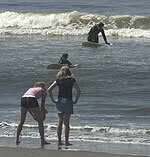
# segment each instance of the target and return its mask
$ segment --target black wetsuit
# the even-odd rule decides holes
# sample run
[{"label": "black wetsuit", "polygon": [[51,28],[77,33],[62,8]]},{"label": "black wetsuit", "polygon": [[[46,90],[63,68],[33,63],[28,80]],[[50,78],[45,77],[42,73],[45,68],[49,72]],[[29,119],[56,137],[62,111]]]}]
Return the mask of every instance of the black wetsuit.
[{"label": "black wetsuit", "polygon": [[59,61],[59,64],[67,64],[69,67],[73,64],[71,62],[67,60],[62,57],[61,58]]},{"label": "black wetsuit", "polygon": [[103,38],[106,44],[107,42],[107,41],[104,31],[104,29],[100,27],[96,24],[96,25],[93,26],[90,30],[88,34],[88,38],[86,39],[90,42],[93,42],[98,43],[99,42],[98,35],[101,31]]}]

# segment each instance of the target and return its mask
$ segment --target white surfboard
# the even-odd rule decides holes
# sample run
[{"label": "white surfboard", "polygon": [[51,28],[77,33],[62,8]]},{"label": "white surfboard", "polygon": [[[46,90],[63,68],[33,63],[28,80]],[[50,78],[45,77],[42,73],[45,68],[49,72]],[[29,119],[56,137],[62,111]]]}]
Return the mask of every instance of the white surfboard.
[{"label": "white surfboard", "polygon": [[[48,65],[47,68],[48,69],[59,69],[64,65],[62,64],[52,63]],[[78,64],[74,64],[76,65],[72,65],[68,68],[74,68],[78,66]]]},{"label": "white surfboard", "polygon": [[105,44],[96,43],[92,42],[84,42],[83,41],[82,46],[89,47],[95,47],[104,46]]}]

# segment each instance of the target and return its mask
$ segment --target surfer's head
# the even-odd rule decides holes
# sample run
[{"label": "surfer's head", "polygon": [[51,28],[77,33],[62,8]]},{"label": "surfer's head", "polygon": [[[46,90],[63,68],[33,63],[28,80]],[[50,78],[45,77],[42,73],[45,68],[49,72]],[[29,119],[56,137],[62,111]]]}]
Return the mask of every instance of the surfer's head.
[{"label": "surfer's head", "polygon": [[104,23],[100,22],[98,25],[99,28],[103,28],[104,27]]},{"label": "surfer's head", "polygon": [[65,60],[66,59],[68,58],[68,53],[63,53],[62,56]]}]

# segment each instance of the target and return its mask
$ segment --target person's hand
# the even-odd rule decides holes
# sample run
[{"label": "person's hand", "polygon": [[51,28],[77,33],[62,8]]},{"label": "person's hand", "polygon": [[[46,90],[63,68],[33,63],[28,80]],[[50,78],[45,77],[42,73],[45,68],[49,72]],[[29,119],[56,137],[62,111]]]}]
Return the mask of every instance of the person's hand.
[{"label": "person's hand", "polygon": [[42,113],[46,115],[47,113],[48,115],[48,112],[46,108],[45,107],[41,107],[40,109],[42,112]]},{"label": "person's hand", "polygon": [[43,108],[42,111],[44,115],[48,114],[48,110],[45,108]]},{"label": "person's hand", "polygon": [[58,102],[58,101],[57,99],[52,102],[56,103]]},{"label": "person's hand", "polygon": [[78,102],[72,101],[73,104],[76,104]]},{"label": "person's hand", "polygon": [[77,101],[72,101],[73,104],[77,104]]}]

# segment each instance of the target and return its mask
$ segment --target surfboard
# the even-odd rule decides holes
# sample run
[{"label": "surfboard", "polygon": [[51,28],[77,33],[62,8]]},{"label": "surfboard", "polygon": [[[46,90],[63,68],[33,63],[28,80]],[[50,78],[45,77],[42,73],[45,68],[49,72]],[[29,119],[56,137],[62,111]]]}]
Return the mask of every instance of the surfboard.
[{"label": "surfboard", "polygon": [[83,41],[82,46],[89,47],[95,47],[104,46],[105,44],[96,43],[92,42],[84,42]]},{"label": "surfboard", "polygon": [[[64,65],[62,64],[52,63],[48,65],[47,68],[48,69],[59,69]],[[68,68],[74,68],[78,66],[78,64],[74,64],[76,65],[72,65]]]}]

